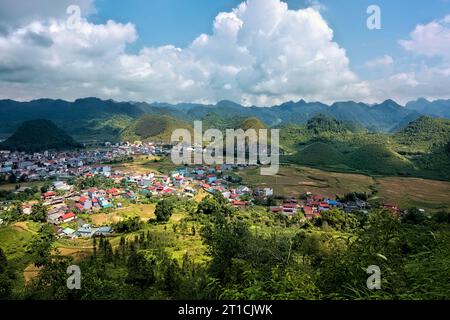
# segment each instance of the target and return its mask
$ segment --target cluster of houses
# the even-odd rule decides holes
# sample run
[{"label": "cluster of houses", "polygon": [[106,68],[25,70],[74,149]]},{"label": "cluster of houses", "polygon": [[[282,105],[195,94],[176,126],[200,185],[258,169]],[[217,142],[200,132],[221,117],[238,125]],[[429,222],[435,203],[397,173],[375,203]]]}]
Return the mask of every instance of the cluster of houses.
[{"label": "cluster of houses", "polygon": [[[104,150],[76,152],[47,152],[30,154],[0,151],[0,174],[13,174],[17,176],[25,176],[27,180],[44,180],[57,177],[49,191],[42,194],[42,202],[48,209],[47,221],[55,226],[55,231],[60,237],[75,238],[88,238],[99,235],[108,236],[113,230],[110,226],[93,227],[79,218],[79,214],[91,214],[107,209],[121,208],[125,199],[138,203],[143,197],[159,197],[169,195],[192,198],[200,191],[211,194],[220,193],[236,208],[244,208],[253,204],[256,198],[274,197],[274,190],[269,187],[253,190],[239,181],[230,171],[244,169],[247,165],[186,166],[175,169],[169,175],[161,175],[153,173],[143,173],[114,171],[111,167],[94,165],[114,160],[125,155],[145,155],[156,154],[163,155],[170,151],[171,146],[137,142],[133,144],[112,145],[107,143]],[[298,212],[302,212],[306,219],[311,219],[329,210],[336,208],[349,212],[366,210],[367,202],[360,200],[341,202],[322,195],[314,195],[308,191],[301,200],[295,199],[281,200],[279,205],[271,207],[270,211],[292,217]],[[114,187],[105,189],[92,187],[85,190],[77,191],[63,178],[72,176],[91,178],[99,175],[108,179]],[[32,203],[24,203],[22,207],[22,213],[28,215],[32,214]],[[384,206],[395,212],[400,212],[399,208],[391,203]]]},{"label": "cluster of houses", "polygon": [[164,144],[143,143],[137,142],[130,144],[131,143],[116,144],[106,143],[104,147],[100,149],[68,152],[47,151],[40,153],[13,152],[0,150],[0,176],[3,176],[6,180],[12,175],[19,177],[25,181],[39,181],[51,179],[63,179],[71,177],[81,176],[90,170],[90,165],[100,163],[112,162],[128,156],[141,155],[166,155],[170,153],[171,146]]},{"label": "cluster of houses", "polygon": [[122,157],[127,153],[119,151],[122,149],[117,148],[103,151],[64,152],[52,152],[46,151],[42,153],[36,153],[30,154],[19,152],[0,151],[0,174],[7,178],[12,175],[19,177],[25,181],[39,181],[51,179],[63,180],[72,177],[80,176],[90,170],[89,165],[97,163],[109,162]]},{"label": "cluster of houses", "polygon": [[292,199],[284,200],[280,206],[274,206],[270,208],[271,212],[277,213],[281,213],[289,217],[293,216],[298,212],[302,212],[306,219],[310,220],[321,215],[324,211],[328,211],[334,209],[340,209],[348,213],[356,211],[366,211],[367,205],[366,201],[359,200],[347,202],[342,202],[335,200],[323,195],[314,195],[310,192],[306,192],[304,200],[300,201],[296,199]]}]

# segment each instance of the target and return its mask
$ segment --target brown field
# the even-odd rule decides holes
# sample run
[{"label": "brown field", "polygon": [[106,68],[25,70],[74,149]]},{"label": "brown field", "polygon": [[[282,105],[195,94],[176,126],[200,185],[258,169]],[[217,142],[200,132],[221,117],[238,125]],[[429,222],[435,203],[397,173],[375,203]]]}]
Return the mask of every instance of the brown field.
[{"label": "brown field", "polygon": [[134,204],[127,207],[121,209],[117,209],[113,212],[108,214],[104,213],[100,214],[94,214],[90,217],[92,222],[95,226],[99,226],[108,225],[114,224],[128,218],[136,217],[140,217],[143,222],[155,217],[154,213],[155,209],[155,204],[143,205],[138,205]]},{"label": "brown field", "polygon": [[276,176],[261,176],[258,169],[254,168],[237,172],[237,174],[243,178],[244,182],[257,187],[273,187],[276,194],[298,197],[301,193],[310,192],[317,194],[321,194],[332,197],[354,191],[365,192],[369,192],[371,186],[375,184],[375,180],[371,177],[359,174],[331,173],[312,168],[293,166],[282,166]]},{"label": "brown field", "polygon": [[23,275],[25,283],[27,283],[31,280],[37,276],[41,268],[36,267],[34,264],[31,264],[27,266],[23,272]]},{"label": "brown field", "polygon": [[430,180],[415,178],[387,177],[383,178],[377,179],[379,192],[378,196],[390,202],[394,202],[402,207],[409,207],[413,206],[434,209],[450,209],[450,182]]},{"label": "brown field", "polygon": [[350,192],[372,192],[372,190],[379,190],[375,196],[385,202],[393,203],[398,205],[402,208],[418,207],[435,211],[450,208],[450,182],[430,180],[417,178],[391,177],[372,177],[360,174],[340,173],[329,172],[307,167],[293,166],[281,166],[277,176],[261,176],[258,169],[248,169],[237,172],[238,175],[242,177],[245,183],[258,187],[273,186],[275,194],[287,196],[296,196],[308,191],[314,194],[321,194],[332,197]]},{"label": "brown field", "polygon": [[[158,157],[147,157],[141,156],[143,157],[135,158],[133,162],[116,164],[111,166],[113,169],[126,172],[149,173],[149,172],[160,173],[166,174],[175,169],[177,166],[173,164],[169,158],[164,158],[162,159]],[[156,163],[155,160],[160,160]]]}]

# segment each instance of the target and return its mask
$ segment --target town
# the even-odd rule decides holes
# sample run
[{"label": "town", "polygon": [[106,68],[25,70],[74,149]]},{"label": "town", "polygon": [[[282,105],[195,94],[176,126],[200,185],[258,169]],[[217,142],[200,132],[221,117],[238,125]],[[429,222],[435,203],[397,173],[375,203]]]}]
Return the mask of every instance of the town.
[{"label": "town", "polygon": [[[33,206],[39,203],[46,208],[46,217],[45,221],[53,225],[57,236],[71,239],[78,238],[90,238],[96,236],[108,236],[114,232],[113,225],[92,225],[85,222],[79,215],[100,213],[123,208],[125,203],[139,204],[144,199],[151,197],[156,199],[170,196],[191,199],[197,196],[219,193],[235,208],[244,210],[263,201],[268,204],[268,212],[290,218],[301,212],[306,220],[310,220],[321,215],[325,211],[337,208],[349,213],[356,211],[368,213],[366,199],[348,199],[344,201],[317,194],[307,192],[298,199],[275,194],[272,187],[256,188],[244,184],[233,172],[255,166],[242,164],[206,166],[202,165],[178,167],[166,175],[153,172],[139,172],[116,170],[109,164],[124,161],[129,161],[138,156],[167,156],[170,152],[170,146],[159,146],[151,143],[143,144],[110,145],[102,149],[79,152],[47,152],[30,154],[0,151],[0,173],[4,181],[18,184],[13,194],[25,193],[31,187],[20,187],[20,182],[47,181],[47,188],[41,188],[41,200],[21,201],[19,210],[22,215],[29,216],[33,215]],[[13,210],[15,201],[3,199],[0,203],[4,211]],[[400,210],[395,204],[384,204],[386,208],[399,214]],[[80,180],[86,182],[93,181],[97,182],[80,184]]]}]

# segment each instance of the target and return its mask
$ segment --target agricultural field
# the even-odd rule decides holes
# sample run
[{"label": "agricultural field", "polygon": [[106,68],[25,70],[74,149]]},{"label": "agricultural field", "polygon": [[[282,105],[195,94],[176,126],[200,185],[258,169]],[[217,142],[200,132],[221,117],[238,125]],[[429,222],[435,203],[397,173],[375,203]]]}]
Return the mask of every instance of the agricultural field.
[{"label": "agricultural field", "polygon": [[275,193],[280,195],[297,197],[301,194],[307,192],[333,197],[337,195],[343,195],[350,192],[362,192],[373,193],[375,198],[385,202],[395,203],[403,208],[406,208],[415,206],[433,211],[450,208],[450,182],[424,179],[420,178],[390,177],[383,177],[373,176],[351,173],[340,173],[324,171],[318,169],[293,165],[281,166],[278,174],[275,176],[263,176],[259,175],[258,169],[253,168],[251,169],[238,171],[237,175],[243,178],[243,182],[258,187],[273,187]]},{"label": "agricultural field", "polygon": [[427,208],[433,210],[446,209],[450,209],[450,182],[430,180],[417,178],[387,177],[377,179],[378,196],[386,200],[386,202],[393,202],[403,207],[413,206]]},{"label": "agricultural field", "polygon": [[134,159],[134,161],[130,162],[114,164],[111,167],[115,170],[127,172],[146,173],[152,172],[159,173],[163,173],[165,174],[178,167],[172,163],[169,158],[151,157],[142,156]]}]

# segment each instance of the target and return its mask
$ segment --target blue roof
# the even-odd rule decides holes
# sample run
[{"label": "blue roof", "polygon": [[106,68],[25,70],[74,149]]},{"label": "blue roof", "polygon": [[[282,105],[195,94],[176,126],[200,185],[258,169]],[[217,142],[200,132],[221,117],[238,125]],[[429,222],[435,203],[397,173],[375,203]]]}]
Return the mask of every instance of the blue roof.
[{"label": "blue roof", "polygon": [[101,227],[96,231],[101,232],[111,232],[112,230],[112,228],[110,227]]}]

